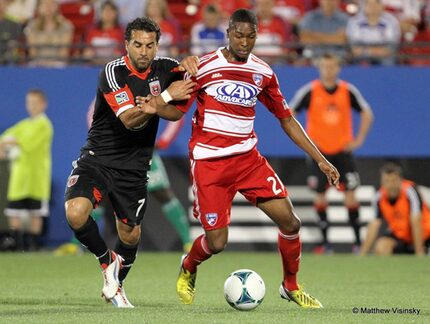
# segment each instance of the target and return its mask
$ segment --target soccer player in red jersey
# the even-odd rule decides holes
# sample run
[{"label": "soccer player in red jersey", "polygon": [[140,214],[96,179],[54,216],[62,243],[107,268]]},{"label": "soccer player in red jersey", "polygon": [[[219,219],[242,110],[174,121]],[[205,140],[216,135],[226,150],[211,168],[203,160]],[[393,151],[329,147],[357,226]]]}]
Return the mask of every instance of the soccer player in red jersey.
[{"label": "soccer player in red jersey", "polygon": [[144,111],[157,114],[161,117],[172,120],[180,119],[197,97],[197,109],[194,114],[192,136],[189,144],[190,154],[192,185],[194,196],[194,213],[206,232],[195,240],[190,252],[183,258],[177,284],[177,292],[183,304],[192,304],[195,293],[195,284],[198,265],[224,249],[227,242],[232,201],[237,192],[241,193],[274,221],[279,226],[278,245],[282,260],[284,275],[280,288],[281,297],[295,302],[304,308],[322,308],[321,303],[304,291],[297,281],[297,276],[301,254],[301,243],[299,234],[300,220],[296,215],[284,185],[267,161],[256,149],[257,138],[253,128],[256,101],[260,100],[279,120],[282,128],[293,141],[314,159],[331,184],[338,185],[339,175],[337,170],[319,151],[293,116],[280,90],[276,76],[269,65],[251,53],[257,37],[257,18],[253,12],[245,9],[239,9],[232,14],[227,31],[230,45],[200,58],[198,72],[193,79],[197,84],[191,98],[183,105],[162,105],[162,99],[167,103],[170,99],[168,90],[153,101],[157,106],[145,103],[145,98],[137,98],[137,104]]}]

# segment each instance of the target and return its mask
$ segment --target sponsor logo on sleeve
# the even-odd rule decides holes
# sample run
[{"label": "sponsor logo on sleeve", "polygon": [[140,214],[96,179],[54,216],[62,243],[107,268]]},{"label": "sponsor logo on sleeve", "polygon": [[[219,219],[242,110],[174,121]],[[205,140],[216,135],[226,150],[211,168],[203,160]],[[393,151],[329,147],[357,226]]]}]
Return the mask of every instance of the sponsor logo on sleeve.
[{"label": "sponsor logo on sleeve", "polygon": [[207,213],[206,216],[207,223],[211,226],[214,226],[216,223],[218,218],[218,214],[216,213]]},{"label": "sponsor logo on sleeve", "polygon": [[124,103],[129,101],[129,99],[128,95],[126,91],[123,91],[115,95],[115,99],[118,105],[120,105]]}]

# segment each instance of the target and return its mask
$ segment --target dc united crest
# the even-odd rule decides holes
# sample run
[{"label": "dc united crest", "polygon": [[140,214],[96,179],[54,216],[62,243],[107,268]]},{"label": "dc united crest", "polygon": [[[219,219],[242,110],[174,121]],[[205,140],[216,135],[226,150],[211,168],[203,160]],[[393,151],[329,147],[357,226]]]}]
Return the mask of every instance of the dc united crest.
[{"label": "dc united crest", "polygon": [[218,218],[218,214],[216,213],[207,213],[206,215],[206,219],[208,223],[210,226],[214,226],[216,223]]},{"label": "dc united crest", "polygon": [[158,96],[161,92],[161,88],[159,80],[157,80],[149,83],[150,91],[153,96]]},{"label": "dc united crest", "polygon": [[261,86],[262,85],[263,77],[261,74],[254,74],[252,75],[254,83],[258,86]]},{"label": "dc united crest", "polygon": [[69,188],[76,184],[78,180],[79,176],[80,175],[72,175],[74,176],[70,176],[67,183],[67,187],[69,187]]}]

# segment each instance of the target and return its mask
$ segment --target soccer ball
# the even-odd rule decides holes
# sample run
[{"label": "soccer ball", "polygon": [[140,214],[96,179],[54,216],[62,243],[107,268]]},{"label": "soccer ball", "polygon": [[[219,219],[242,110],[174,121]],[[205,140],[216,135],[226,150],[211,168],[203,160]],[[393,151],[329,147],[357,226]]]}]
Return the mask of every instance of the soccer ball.
[{"label": "soccer ball", "polygon": [[263,280],[255,271],[247,269],[241,269],[235,271],[229,275],[224,284],[224,292],[225,298],[229,305],[238,310],[252,310],[262,303],[265,293],[265,285]]}]

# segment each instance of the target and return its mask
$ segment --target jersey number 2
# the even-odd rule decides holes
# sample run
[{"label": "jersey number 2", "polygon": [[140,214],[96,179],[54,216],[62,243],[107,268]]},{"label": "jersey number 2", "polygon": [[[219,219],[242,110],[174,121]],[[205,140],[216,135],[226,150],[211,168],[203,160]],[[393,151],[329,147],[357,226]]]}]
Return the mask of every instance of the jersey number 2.
[{"label": "jersey number 2", "polygon": [[[268,182],[272,182],[272,190],[275,195],[276,195],[280,194],[283,190],[283,186],[282,183],[276,174],[275,173],[275,177],[269,176],[267,179]],[[277,182],[279,182],[281,188],[277,188]]]}]

